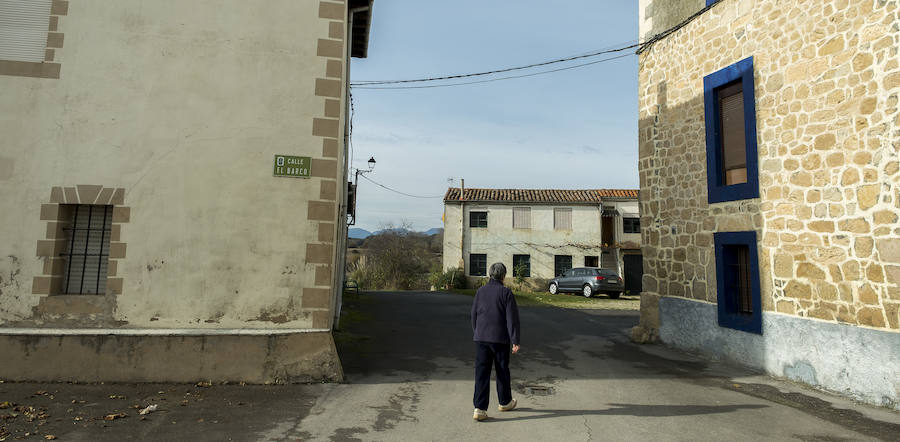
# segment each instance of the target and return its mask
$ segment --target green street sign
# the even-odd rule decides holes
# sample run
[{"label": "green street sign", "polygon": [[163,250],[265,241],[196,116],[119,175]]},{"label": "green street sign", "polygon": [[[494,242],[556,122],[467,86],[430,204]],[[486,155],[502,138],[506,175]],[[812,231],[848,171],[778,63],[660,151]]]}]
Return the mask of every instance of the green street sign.
[{"label": "green street sign", "polygon": [[282,155],[275,155],[274,172],[274,176],[280,177],[310,178],[310,166],[311,162],[310,157],[306,157]]}]

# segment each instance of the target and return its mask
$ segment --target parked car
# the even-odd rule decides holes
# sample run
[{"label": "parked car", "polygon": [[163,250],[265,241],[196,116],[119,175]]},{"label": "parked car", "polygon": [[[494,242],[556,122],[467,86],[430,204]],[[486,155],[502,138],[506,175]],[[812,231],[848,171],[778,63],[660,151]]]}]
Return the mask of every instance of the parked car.
[{"label": "parked car", "polygon": [[588,298],[597,293],[604,293],[613,299],[618,299],[624,290],[624,281],[615,271],[606,269],[591,267],[572,268],[563,274],[551,280],[549,284],[549,292],[554,295],[558,293],[567,292],[574,292],[579,293]]}]

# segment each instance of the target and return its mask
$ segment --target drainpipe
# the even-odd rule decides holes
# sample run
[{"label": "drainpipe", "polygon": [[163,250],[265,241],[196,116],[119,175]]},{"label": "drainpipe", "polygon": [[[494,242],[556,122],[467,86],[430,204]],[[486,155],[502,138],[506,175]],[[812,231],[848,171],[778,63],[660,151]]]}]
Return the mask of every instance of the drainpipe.
[{"label": "drainpipe", "polygon": [[460,237],[460,258],[457,266],[465,271],[464,241],[465,233],[465,223],[464,208],[465,204],[464,191],[464,179],[460,179],[460,193],[459,197],[460,205],[460,219],[461,217],[460,226],[461,230]]}]

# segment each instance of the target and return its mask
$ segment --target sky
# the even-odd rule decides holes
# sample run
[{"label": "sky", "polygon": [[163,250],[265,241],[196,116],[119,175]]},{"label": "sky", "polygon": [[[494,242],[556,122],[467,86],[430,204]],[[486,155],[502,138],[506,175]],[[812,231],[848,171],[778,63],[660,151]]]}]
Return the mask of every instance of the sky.
[{"label": "sky", "polygon": [[[411,225],[414,231],[442,227],[443,197],[449,186],[458,187],[462,178],[467,188],[518,188],[541,189],[638,188],[637,111],[637,55],[630,55],[620,59],[544,75],[454,87],[376,90],[353,87],[352,168],[367,170],[370,156],[377,160],[373,171],[359,178],[356,227],[372,231],[389,226]],[[536,63],[635,43],[638,33],[637,0],[502,1],[458,0],[453,2],[412,0],[375,0],[367,59],[352,59],[351,82],[423,78],[485,71]],[[511,73],[530,73],[608,58],[603,56]],[[401,192],[431,198],[413,198],[389,191],[364,178]]]}]

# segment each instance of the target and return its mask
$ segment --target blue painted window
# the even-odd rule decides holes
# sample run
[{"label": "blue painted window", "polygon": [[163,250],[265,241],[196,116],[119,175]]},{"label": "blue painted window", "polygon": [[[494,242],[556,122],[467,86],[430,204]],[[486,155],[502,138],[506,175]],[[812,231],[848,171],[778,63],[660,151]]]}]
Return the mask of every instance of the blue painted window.
[{"label": "blue painted window", "polygon": [[756,232],[723,232],[714,234],[717,283],[718,322],[720,326],[762,335],[762,319]]},{"label": "blue painted window", "polygon": [[708,197],[709,203],[755,198],[759,198],[758,165],[753,67],[753,58],[749,57],[712,74],[704,77],[704,96],[706,140]]},{"label": "blue painted window", "polygon": [[715,3],[720,0],[706,0],[706,6],[709,6]]}]

